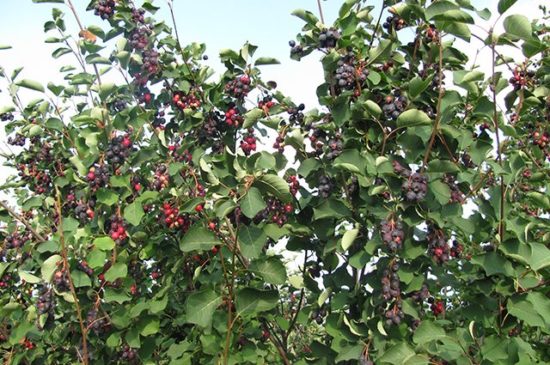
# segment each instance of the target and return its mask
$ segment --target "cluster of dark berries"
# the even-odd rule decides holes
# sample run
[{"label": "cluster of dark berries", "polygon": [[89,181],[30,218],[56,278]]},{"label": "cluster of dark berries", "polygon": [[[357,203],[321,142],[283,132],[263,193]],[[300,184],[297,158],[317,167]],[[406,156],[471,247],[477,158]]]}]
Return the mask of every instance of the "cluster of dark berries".
[{"label": "cluster of dark berries", "polygon": [[136,176],[132,176],[130,183],[131,182],[132,189],[136,192],[137,192],[141,191],[142,187],[139,176],[135,175]]},{"label": "cluster of dark berries", "polygon": [[98,0],[97,4],[95,6],[95,15],[100,17],[104,20],[109,19],[113,16],[115,9],[116,4],[115,0]]},{"label": "cluster of dark berries", "polygon": [[102,165],[91,166],[86,176],[90,187],[94,191],[101,187],[108,186],[110,175],[106,165]]},{"label": "cluster of dark berries", "polygon": [[162,111],[158,111],[153,120],[152,124],[154,128],[157,128],[164,129],[164,125],[166,122],[165,115],[165,111],[161,110]]},{"label": "cluster of dark berries", "polygon": [[388,248],[391,252],[395,252],[402,247],[404,240],[404,234],[403,227],[401,222],[392,219],[388,220],[384,220],[381,222],[380,229],[382,237],[383,242]]},{"label": "cluster of dark berries", "polygon": [[291,194],[295,196],[297,193],[300,187],[300,184],[296,175],[292,175],[288,177],[287,181],[289,184],[289,189]]},{"label": "cluster of dark berries", "polygon": [[271,95],[265,95],[258,103],[258,107],[264,110],[268,110],[272,108],[275,104]]},{"label": "cluster of dark berries", "polygon": [[395,90],[393,95],[389,95],[384,98],[384,104],[382,105],[382,109],[386,118],[389,120],[396,120],[405,109],[408,102],[406,97],[401,95],[399,91]]},{"label": "cluster of dark berries", "polygon": [[404,314],[402,310],[400,280],[397,271],[399,270],[399,266],[397,262],[393,262],[389,268],[384,269],[381,281],[382,285],[382,298],[387,302],[392,301],[392,304],[385,311],[386,324],[389,325],[395,324],[396,325],[400,324],[404,317]]},{"label": "cluster of dark berries", "polygon": [[54,278],[53,276],[54,284],[55,286],[58,291],[66,291],[70,288],[68,276],[66,271],[64,270],[59,270],[54,273]]},{"label": "cluster of dark berries", "polygon": [[384,72],[388,71],[390,69],[394,66],[394,64],[393,60],[389,60],[385,62],[383,63],[385,64],[380,65],[378,68],[379,71]]},{"label": "cluster of dark berries", "polygon": [[21,147],[25,145],[26,141],[26,137],[23,135],[19,133],[17,133],[16,132],[15,137],[8,137],[8,144],[15,146],[19,146]]},{"label": "cluster of dark berries", "polygon": [[118,99],[114,101],[109,105],[111,109],[115,112],[119,112],[123,110],[127,107],[127,102],[123,99]]},{"label": "cluster of dark berries", "polygon": [[342,138],[340,133],[336,133],[335,136],[328,141],[328,151],[325,155],[328,160],[333,160],[341,154],[343,149],[343,145]]},{"label": "cluster of dark berries", "polygon": [[453,240],[452,245],[450,251],[450,256],[454,258],[460,258],[461,255],[464,249],[463,245],[458,242],[457,240]]},{"label": "cluster of dark berries", "polygon": [[169,176],[167,172],[167,168],[166,165],[159,165],[156,169],[154,175],[154,179],[152,184],[152,188],[155,190],[159,191],[167,187],[169,183]]},{"label": "cluster of dark berries", "polygon": [[17,167],[18,171],[18,175],[25,181],[29,183],[28,186],[31,190],[38,194],[42,194],[49,190],[52,186],[52,181],[50,176],[48,170],[42,170],[37,166],[36,161],[29,164],[18,164]]},{"label": "cluster of dark berries", "polygon": [[301,57],[304,55],[304,50],[302,45],[301,44],[297,44],[296,41],[292,40],[291,39],[288,43],[291,48],[290,52],[291,56],[296,55],[294,56]]},{"label": "cluster of dark berries", "polygon": [[201,101],[196,97],[194,93],[186,94],[180,91],[173,92],[172,100],[175,106],[181,110],[188,109],[198,109],[201,105]]},{"label": "cluster of dark berries", "polygon": [[354,53],[350,51],[345,55],[341,57],[337,64],[337,67],[335,71],[336,89],[337,94],[339,94],[344,90],[354,90],[357,86],[361,87],[365,82],[369,74],[369,70],[366,68],[356,66],[356,57]]},{"label": "cluster of dark berries", "polygon": [[251,89],[251,78],[247,75],[241,75],[236,78],[225,85],[225,91],[231,96],[237,99],[242,99],[247,96]]},{"label": "cluster of dark berries", "polygon": [[472,159],[470,155],[467,153],[463,153],[461,157],[461,161],[464,166],[464,167],[471,168],[475,168],[475,164]]},{"label": "cluster of dark berries", "polygon": [[542,149],[544,150],[549,144],[550,140],[550,133],[546,132],[542,132],[536,131],[532,133],[532,140],[533,144],[538,146]]},{"label": "cluster of dark berries", "polygon": [[180,147],[179,143],[171,144],[168,148],[173,159],[178,162],[184,162],[188,164],[192,164],[192,154],[186,149],[182,150]]},{"label": "cluster of dark berries", "polygon": [[280,133],[276,138],[275,143],[274,141],[273,148],[275,148],[279,153],[283,153],[284,151],[285,144],[284,142],[284,138]]},{"label": "cluster of dark berries", "polygon": [[105,158],[112,164],[116,166],[117,165],[123,164],[130,154],[133,149],[133,145],[132,141],[128,135],[121,135],[115,137],[111,140],[108,148],[105,154]]},{"label": "cluster of dark berries", "polygon": [[401,30],[402,29],[406,26],[405,20],[396,15],[392,15],[388,17],[387,17],[385,22],[383,24],[383,28],[389,31],[393,29],[397,31]]},{"label": "cluster of dark berries", "polygon": [[159,58],[159,54],[157,50],[151,49],[147,49],[142,52],[142,58],[143,62],[142,66],[142,70],[145,74],[154,75],[158,73],[160,69]]},{"label": "cluster of dark berries", "polygon": [[86,319],[88,328],[93,330],[96,334],[104,332],[110,325],[106,317],[98,317],[99,312],[95,309],[91,309],[87,314]]},{"label": "cluster of dark berries", "polygon": [[420,290],[414,292],[410,295],[413,301],[417,303],[417,304],[421,304],[425,301],[431,297],[427,284],[423,284]]},{"label": "cluster of dark berries", "polygon": [[162,207],[162,218],[161,216],[162,221],[168,228],[175,229],[180,229],[186,231],[190,226],[191,222],[188,216],[180,214],[178,208],[174,206],[167,202],[165,202]]},{"label": "cluster of dark berries", "polygon": [[308,272],[312,278],[319,278],[321,274],[322,268],[320,263],[318,262],[316,263],[314,263],[308,270]]},{"label": "cluster of dark berries", "polygon": [[327,311],[324,305],[321,307],[316,309],[312,311],[311,315],[311,319],[316,321],[318,325],[319,324],[322,324],[324,321],[324,319],[327,315]]},{"label": "cluster of dark berries", "polygon": [[148,47],[149,41],[149,37],[152,32],[151,28],[147,26],[143,26],[137,28],[132,31],[129,37],[130,44],[134,49],[139,50],[143,50]]},{"label": "cluster of dark berries", "polygon": [[8,288],[13,280],[12,276],[10,274],[6,274],[2,276],[0,280],[0,288]]},{"label": "cluster of dark berries", "polygon": [[428,187],[427,182],[428,180],[426,175],[417,172],[413,173],[408,169],[399,164],[399,162],[395,161],[393,163],[394,171],[406,179],[402,185],[402,190],[404,194],[405,199],[410,202],[421,202],[425,197],[427,193]]},{"label": "cluster of dark berries", "polygon": [[132,19],[135,23],[142,24],[145,22],[144,14],[145,16],[145,10],[142,8],[132,8]]},{"label": "cluster of dark berries", "polygon": [[227,125],[224,121],[225,115],[222,113],[215,111],[213,111],[208,114],[201,128],[197,129],[198,139],[200,144],[209,143],[220,138],[222,133],[227,129]]},{"label": "cluster of dark berries", "polygon": [[322,175],[324,176],[319,177],[318,186],[319,195],[323,198],[328,198],[331,194],[334,188],[334,184],[331,178],[328,176]]},{"label": "cluster of dark berries", "polygon": [[235,106],[228,109],[228,110],[225,114],[225,121],[227,125],[232,126],[239,127],[237,126],[241,125],[244,120],[244,119]]},{"label": "cluster of dark berries", "polygon": [[14,115],[12,113],[8,112],[6,113],[1,113],[0,116],[0,121],[4,122],[9,121],[13,121],[14,119]]},{"label": "cluster of dark berries", "polygon": [[247,133],[243,135],[243,138],[241,142],[240,141],[240,146],[246,156],[250,156],[251,152],[256,150],[256,137],[255,137],[253,132],[254,132],[252,128],[249,128]]},{"label": "cluster of dark berries", "polygon": [[40,293],[38,297],[36,307],[37,305],[37,310],[39,315],[47,313],[49,313],[53,314],[54,306],[55,308],[54,297],[53,293],[50,289],[44,288],[40,291]]},{"label": "cluster of dark berries", "polygon": [[430,308],[435,316],[437,317],[438,316],[445,313],[445,303],[441,300],[435,300],[432,298],[430,298],[429,301],[431,305]]},{"label": "cluster of dark berries", "polygon": [[427,242],[428,240],[428,254],[433,257],[433,258],[439,265],[448,261],[450,256],[450,251],[446,236],[443,231],[432,226],[429,226],[428,229]]},{"label": "cluster of dark berries", "polygon": [[425,39],[426,43],[435,42],[433,43],[438,43],[440,38],[439,36],[439,32],[434,24],[430,24],[426,31],[425,35]]},{"label": "cluster of dark berries", "polygon": [[206,191],[203,185],[199,183],[196,183],[194,188],[191,188],[189,192],[189,196],[192,197],[205,197],[206,193]]},{"label": "cluster of dark berries", "polygon": [[342,37],[340,33],[337,29],[333,28],[328,28],[330,29],[324,29],[320,32],[319,39],[319,47],[322,48],[335,48],[338,40]]},{"label": "cluster of dark berries", "polygon": [[92,276],[94,272],[93,270],[85,260],[83,260],[78,263],[78,269],[85,273],[89,276]]},{"label": "cluster of dark berries", "polygon": [[25,232],[15,232],[7,235],[5,239],[5,247],[8,249],[17,248],[21,248],[27,242],[32,238],[32,236],[31,232],[23,231]]},{"label": "cluster of dark berries", "polygon": [[122,217],[115,215],[114,214],[106,224],[109,230],[109,235],[117,244],[121,245],[128,236],[126,230],[126,226]]},{"label": "cluster of dark berries", "polygon": [[310,134],[309,138],[313,151],[313,155],[318,157],[322,155],[324,151],[323,146],[324,148],[324,141],[326,141],[327,135],[326,131],[322,130],[324,129],[317,128],[313,126],[308,129],[311,131],[311,136]]},{"label": "cluster of dark berries", "polygon": [[83,202],[79,202],[76,207],[75,210],[75,217],[79,220],[81,224],[84,224],[89,220],[93,219],[95,215],[93,208],[95,205],[95,201],[91,200],[87,204]]},{"label": "cluster of dark berries", "polygon": [[518,67],[516,67],[513,72],[513,76],[509,79],[510,84],[513,86],[514,90],[518,91],[524,87],[528,84],[530,78],[534,77],[535,75],[534,71],[528,70],[530,71],[527,71],[523,70]]},{"label": "cluster of dark berries", "polygon": [[446,174],[443,178],[443,182],[444,182],[449,186],[451,193],[450,202],[452,203],[456,203],[463,204],[465,201],[465,197],[461,190],[459,188],[455,178],[451,175]]},{"label": "cluster of dark berries", "polygon": [[138,359],[138,354],[137,350],[130,347],[129,345],[125,344],[122,348],[120,355],[120,359],[124,361],[128,361],[128,363],[133,364],[137,363]]},{"label": "cluster of dark berries", "polygon": [[285,203],[275,198],[271,197],[267,199],[267,207],[261,211],[255,216],[253,220],[255,224],[259,224],[261,222],[270,218],[272,222],[278,224],[276,225],[282,226],[286,223],[288,219],[287,215],[293,212],[294,208],[291,203]]},{"label": "cluster of dark berries", "polygon": [[291,107],[287,109],[287,113],[289,114],[289,122],[292,123],[296,123],[300,124],[304,121],[304,116],[303,112],[306,106],[302,103],[295,107]]}]

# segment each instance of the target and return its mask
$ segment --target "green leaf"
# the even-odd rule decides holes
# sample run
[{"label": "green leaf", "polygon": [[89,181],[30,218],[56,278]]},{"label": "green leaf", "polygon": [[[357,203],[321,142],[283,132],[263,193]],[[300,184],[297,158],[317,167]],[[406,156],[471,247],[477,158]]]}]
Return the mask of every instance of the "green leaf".
[{"label": "green leaf", "polygon": [[418,328],[414,332],[413,341],[418,344],[421,345],[428,342],[441,339],[447,336],[444,329],[435,323],[429,320],[423,320]]},{"label": "green leaf", "polygon": [[21,279],[28,283],[32,284],[36,284],[41,282],[41,279],[34,275],[26,271],[20,270],[19,269],[18,273]]},{"label": "green leaf", "polygon": [[264,111],[262,109],[258,108],[253,108],[244,115],[243,129],[244,128],[249,128],[253,126],[259,119],[265,115]]},{"label": "green leaf", "polygon": [[160,323],[159,319],[152,317],[147,317],[141,321],[140,322],[140,334],[143,336],[147,336],[155,334],[159,332],[160,328]]},{"label": "green leaf", "polygon": [[140,224],[141,220],[145,214],[142,207],[141,202],[136,201],[124,208],[124,219],[134,226],[138,226]]},{"label": "green leaf", "polygon": [[180,250],[184,252],[199,251],[204,251],[209,250],[213,247],[220,244],[219,240],[212,231],[202,226],[200,222],[193,225],[181,240],[179,244]]},{"label": "green leaf", "polygon": [[62,262],[62,258],[61,256],[56,254],[57,255],[53,255],[44,261],[41,266],[41,276],[43,281],[46,282],[50,282],[54,272],[57,270],[58,264],[58,263]]},{"label": "green leaf", "polygon": [[255,188],[256,187],[251,187],[246,194],[242,199],[240,203],[241,209],[243,213],[246,217],[251,218],[255,217],[257,213],[266,208],[266,204],[259,189]]},{"label": "green leaf", "polygon": [[334,199],[326,200],[318,206],[314,208],[314,220],[318,220],[326,218],[331,218],[338,219],[350,215],[351,213],[349,209],[342,201]]},{"label": "green leaf", "polygon": [[251,263],[249,270],[263,277],[266,282],[275,285],[283,285],[286,281],[287,277],[286,270],[284,265],[279,259],[274,257],[271,257],[264,260],[257,260]]},{"label": "green leaf", "polygon": [[359,359],[364,349],[365,348],[363,344],[358,344],[356,345],[347,345],[342,347],[338,352],[338,354],[336,358],[335,357],[335,362],[338,363],[342,361],[351,361]]},{"label": "green leaf", "polygon": [[444,205],[448,204],[449,201],[451,197],[451,191],[448,185],[444,183],[439,180],[435,180],[431,182],[430,181],[429,187],[430,185],[430,191],[432,191],[434,195],[439,203],[439,204]]},{"label": "green leaf", "polygon": [[100,237],[96,238],[93,242],[94,247],[100,250],[104,251],[111,250],[115,247],[116,243],[115,242],[112,238],[108,236],[103,236],[105,237]]},{"label": "green leaf", "polygon": [[33,3],[56,3],[63,4],[64,2],[64,0],[32,0]]},{"label": "green leaf", "polygon": [[507,17],[503,22],[504,28],[508,34],[516,36],[521,39],[528,40],[532,38],[532,27],[530,22],[528,18],[523,15],[515,14]]},{"label": "green leaf", "polygon": [[512,6],[518,1],[516,0],[500,0],[497,7],[499,14],[503,14],[504,13]]},{"label": "green leaf", "polygon": [[268,192],[272,194],[276,197],[285,202],[288,202],[292,200],[292,196],[290,193],[289,187],[287,182],[279,176],[271,174],[267,174],[258,178],[254,183],[260,190],[264,192]]},{"label": "green leaf", "polygon": [[252,225],[248,226],[242,226],[239,230],[238,238],[239,242],[240,249],[244,257],[251,259],[260,257],[263,249],[267,241],[267,237],[263,230],[255,226]]},{"label": "green leaf", "polygon": [[343,250],[347,250],[350,246],[351,247],[357,236],[359,232],[359,229],[355,228],[356,229],[349,230],[345,232],[342,238],[341,243]]},{"label": "green leaf", "polygon": [[202,291],[190,294],[186,303],[186,318],[189,323],[192,323],[202,327],[210,327],[213,317],[213,315],[217,308],[222,302],[222,297],[217,294],[211,289],[207,289]]},{"label": "green leaf", "polygon": [[106,281],[113,282],[117,279],[120,278],[124,278],[127,276],[128,270],[127,265],[123,263],[115,263],[105,274],[104,276]]},{"label": "green leaf", "polygon": [[279,298],[279,293],[275,290],[260,290],[252,288],[243,288],[237,292],[236,299],[236,307],[238,314],[242,316],[271,310],[277,306]]},{"label": "green leaf", "polygon": [[498,274],[502,274],[506,276],[514,276],[514,271],[512,266],[510,262],[496,252],[488,252],[488,253],[481,255],[473,257],[471,261],[472,263],[480,265],[485,271],[488,276]]},{"label": "green leaf", "polygon": [[540,327],[545,327],[545,322],[543,317],[537,313],[533,304],[524,296],[520,297],[514,297],[507,301],[507,309],[510,314],[525,322],[527,324],[531,326]]},{"label": "green leaf", "polygon": [[378,360],[381,363],[388,363],[394,365],[399,364],[403,364],[409,359],[416,355],[413,349],[407,344],[403,342],[401,342],[386,350],[383,354]]},{"label": "green leaf", "polygon": [[398,115],[397,123],[398,127],[409,127],[421,125],[429,125],[433,123],[426,113],[417,109],[410,109]]},{"label": "green leaf", "polygon": [[367,100],[365,103],[365,107],[368,113],[372,116],[376,118],[380,117],[382,110],[378,104],[371,100]]},{"label": "green leaf", "polygon": [[474,24],[474,20],[471,15],[462,10],[450,10],[441,14],[435,15],[431,20],[441,21],[452,22],[465,23]]},{"label": "green leaf", "polygon": [[413,99],[414,99],[422,93],[431,83],[433,78],[429,78],[423,79],[417,76],[410,81],[409,86],[409,96]]},{"label": "green leaf", "polygon": [[123,291],[111,288],[105,288],[105,291],[104,298],[107,303],[116,302],[120,304],[122,304],[127,301],[131,299],[129,295]]},{"label": "green leaf", "polygon": [[436,16],[452,10],[457,10],[460,8],[457,4],[450,1],[445,0],[443,1],[432,2],[430,6],[425,10],[425,15],[427,20],[430,20]]},{"label": "green leaf", "polygon": [[11,49],[12,47],[13,46],[2,44],[0,44],[0,50],[2,50]]},{"label": "green leaf", "polygon": [[26,88],[33,90],[41,92],[44,92],[45,90],[43,86],[38,82],[32,80],[26,79],[24,79],[14,84]]},{"label": "green leaf", "polygon": [[318,19],[312,12],[301,9],[297,9],[291,13],[292,15],[297,17],[305,21],[306,22],[311,25],[316,25],[319,21]]},{"label": "green leaf", "polygon": [[428,171],[431,173],[446,173],[459,172],[460,170],[456,164],[451,161],[447,160],[432,160],[428,165]]},{"label": "green leaf", "polygon": [[367,66],[379,61],[379,60],[383,60],[388,58],[390,54],[393,42],[392,41],[387,39],[382,39],[384,40],[381,40],[377,47],[374,48],[369,51],[369,56],[367,64]]},{"label": "green leaf", "polygon": [[76,289],[77,288],[91,286],[91,281],[87,274],[79,270],[73,270],[71,273],[71,277],[74,285]]},{"label": "green leaf", "polygon": [[280,64],[280,61],[275,58],[267,57],[261,57],[257,59],[254,64],[256,66],[265,65],[269,65]]},{"label": "green leaf", "polygon": [[96,195],[97,197],[97,201],[108,206],[112,206],[118,202],[119,196],[112,191],[107,189],[102,188],[98,190]]}]

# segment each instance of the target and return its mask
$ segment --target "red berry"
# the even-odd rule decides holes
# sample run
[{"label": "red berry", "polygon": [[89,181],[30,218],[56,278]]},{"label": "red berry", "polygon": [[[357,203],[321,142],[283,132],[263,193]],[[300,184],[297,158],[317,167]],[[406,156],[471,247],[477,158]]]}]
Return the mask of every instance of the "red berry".
[{"label": "red berry", "polygon": [[152,98],[152,95],[149,93],[147,93],[144,95],[144,99],[146,103],[150,103]]},{"label": "red berry", "polygon": [[292,204],[288,203],[284,206],[285,212],[290,213],[293,211],[293,207]]},{"label": "red berry", "polygon": [[212,230],[215,230],[216,228],[216,224],[214,222],[210,222],[209,224],[209,228]]},{"label": "red berry", "polygon": [[137,191],[140,191],[141,189],[141,184],[138,183],[134,185],[134,189]]},{"label": "red berry", "polygon": [[195,207],[195,211],[200,213],[201,212],[203,211],[203,206],[204,205],[200,204]]}]

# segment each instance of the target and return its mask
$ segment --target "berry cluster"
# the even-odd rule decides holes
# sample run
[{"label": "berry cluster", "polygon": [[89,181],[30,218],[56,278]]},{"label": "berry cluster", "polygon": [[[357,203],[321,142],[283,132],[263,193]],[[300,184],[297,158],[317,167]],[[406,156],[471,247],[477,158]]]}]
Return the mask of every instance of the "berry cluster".
[{"label": "berry cluster", "polygon": [[403,227],[401,222],[391,219],[389,220],[384,220],[381,222],[380,229],[382,235],[382,239],[384,243],[388,248],[391,252],[395,252],[402,247],[404,240],[404,234]]},{"label": "berry cluster", "polygon": [[123,110],[127,107],[127,103],[126,100],[122,99],[117,99],[109,104],[110,109],[114,112],[119,112]]},{"label": "berry cluster", "polygon": [[227,112],[225,114],[225,121],[227,125],[232,126],[238,127],[244,120],[244,119],[237,109],[234,106],[229,108]]},{"label": "berry cluster", "polygon": [[112,139],[105,154],[105,158],[113,165],[123,164],[130,154],[133,149],[133,145],[132,141],[128,135],[120,135],[122,136],[117,136]]},{"label": "berry cluster", "polygon": [[297,194],[300,187],[300,184],[296,175],[292,175],[288,177],[287,181],[289,184],[289,189],[291,194],[295,196]]},{"label": "berry cluster", "polygon": [[421,289],[412,293],[411,293],[410,297],[411,295],[412,300],[418,304],[422,304],[425,300],[429,299],[431,295],[430,294],[427,284],[423,284]]},{"label": "berry cluster", "polygon": [[461,190],[459,188],[455,178],[452,176],[447,174],[443,178],[443,182],[444,182],[449,186],[451,193],[450,202],[452,203],[456,203],[463,204],[465,201],[465,197]]},{"label": "berry cluster", "polygon": [[181,91],[177,91],[173,93],[172,100],[175,106],[181,110],[188,109],[198,109],[201,105],[201,101],[193,94],[195,93],[186,94]]},{"label": "berry cluster", "polygon": [[319,39],[319,47],[322,48],[332,48],[336,47],[337,41],[341,38],[341,34],[340,33],[337,29],[333,28],[328,28],[330,29],[324,29],[320,32]]},{"label": "berry cluster", "polygon": [[145,22],[145,17],[144,19],[145,10],[142,8],[132,8],[132,18],[133,22],[140,24],[146,23]]},{"label": "berry cluster", "polygon": [[548,156],[550,156],[550,153],[546,150],[548,149],[546,148],[550,146],[550,133],[545,131],[546,132],[542,132],[536,131],[532,133],[532,143],[537,146],[542,150],[545,151]]},{"label": "berry cluster", "polygon": [[246,156],[250,156],[251,152],[256,150],[256,137],[255,137],[253,132],[254,132],[252,128],[249,128],[247,133],[243,135],[243,138],[241,142],[240,141],[240,146]]},{"label": "berry cluster", "polygon": [[169,146],[168,149],[169,149],[170,153],[174,160],[180,162],[184,162],[188,164],[192,164],[192,154],[186,149],[181,151],[179,143],[175,143],[175,144]]},{"label": "berry cluster", "polygon": [[281,227],[287,222],[288,218],[288,214],[293,212],[294,209],[291,203],[286,203],[286,204],[275,198],[270,197],[267,201],[267,207],[261,211],[254,217],[253,221],[257,224],[271,217],[271,222],[275,223]]},{"label": "berry cluster", "polygon": [[131,184],[132,188],[135,192],[137,192],[141,191],[142,187],[139,176],[135,175],[137,176],[132,176],[131,180]]},{"label": "berry cluster", "polygon": [[291,107],[287,109],[287,113],[289,114],[289,122],[292,123],[296,123],[301,124],[304,120],[304,116],[303,112],[306,106],[302,103],[295,107]]},{"label": "berry cluster", "polygon": [[109,182],[110,175],[106,165],[97,165],[91,167],[86,175],[89,185],[93,191],[97,190],[98,188],[107,186]]},{"label": "berry cluster", "polygon": [[164,224],[169,228],[174,229],[180,229],[185,232],[187,231],[191,224],[191,222],[188,216],[180,214],[178,208],[167,202],[165,202],[162,207],[162,215],[161,219]]},{"label": "berry cluster", "polygon": [[266,95],[258,102],[258,106],[259,108],[265,110],[263,111],[267,111],[272,108],[275,104],[271,95]]},{"label": "berry cluster", "polygon": [[404,196],[407,201],[417,203],[422,201],[425,197],[427,193],[428,187],[427,182],[428,180],[426,175],[417,172],[413,173],[408,169],[399,164],[400,163],[394,160],[393,165],[394,171],[401,176],[406,178],[402,185],[402,189]]},{"label": "berry cluster", "polygon": [[284,141],[284,136],[281,134],[279,134],[276,138],[275,143],[274,141],[273,148],[276,149],[279,153],[283,153],[284,151],[285,144]]},{"label": "berry cluster", "polygon": [[319,178],[318,187],[319,195],[323,198],[327,198],[331,195],[332,191],[334,188],[334,184],[331,178],[328,176],[323,175]]},{"label": "berry cluster", "polygon": [[23,135],[19,133],[17,133],[16,132],[15,137],[8,137],[8,144],[15,146],[19,146],[22,147],[25,145],[26,141],[26,137]]},{"label": "berry cluster", "polygon": [[126,226],[122,217],[113,215],[107,223],[106,221],[106,226],[108,226],[109,232],[109,236],[120,246],[128,236],[126,230]]},{"label": "berry cluster", "polygon": [[428,254],[432,256],[434,260],[439,264],[446,263],[449,259],[450,255],[450,251],[449,246],[447,240],[443,231],[432,226],[429,226],[427,238],[428,242]]},{"label": "berry cluster", "polygon": [[22,180],[27,182],[29,188],[33,191],[38,194],[42,194],[51,189],[52,185],[52,181],[50,176],[47,170],[41,170],[37,165],[38,160],[35,160],[34,162],[27,164],[22,163],[17,165],[18,173]]},{"label": "berry cluster", "polygon": [[11,283],[13,280],[12,276],[10,274],[6,274],[2,276],[0,280],[0,288],[7,288],[11,286]]},{"label": "berry cluster", "polygon": [[439,32],[434,24],[430,24],[426,31],[425,36],[425,42],[428,43],[435,42],[433,43],[438,43],[440,38],[439,36]]},{"label": "berry cluster", "polygon": [[396,15],[392,15],[388,17],[387,17],[385,22],[383,24],[383,28],[389,31],[393,30],[394,28],[397,32],[398,31],[402,29],[406,26],[405,20]]},{"label": "berry cluster", "polygon": [[389,325],[395,324],[396,325],[400,324],[404,316],[402,309],[400,283],[400,279],[397,273],[399,266],[397,262],[392,262],[388,268],[384,269],[381,281],[382,285],[382,299],[387,302],[393,301],[392,302],[385,312],[386,324]]},{"label": "berry cluster", "polygon": [[509,83],[513,86],[514,90],[518,91],[524,87],[529,83],[529,79],[535,76],[535,75],[534,71],[530,71],[523,70],[518,67],[516,67],[513,72],[513,76],[509,79]]},{"label": "berry cluster", "polygon": [[301,44],[297,44],[296,41],[292,40],[291,39],[288,43],[291,48],[290,53],[292,57],[293,55],[301,58],[304,54],[304,50],[302,45]]},{"label": "berry cluster", "polygon": [[222,113],[215,111],[211,111],[207,116],[201,128],[197,128],[198,139],[200,144],[210,143],[214,140],[216,140],[221,137],[222,133],[227,129],[227,125],[224,121],[225,115]]},{"label": "berry cluster", "polygon": [[316,321],[317,324],[322,324],[324,321],[324,319],[327,315],[327,310],[324,305],[312,311],[311,315],[311,319]]},{"label": "berry cluster", "polygon": [[158,73],[160,69],[159,58],[159,54],[157,50],[151,49],[147,49],[142,52],[142,73],[149,75],[154,75]]},{"label": "berry cluster", "polygon": [[408,102],[406,97],[402,96],[399,90],[395,90],[393,95],[389,95],[384,98],[384,104],[382,105],[382,109],[386,118],[389,120],[396,120],[405,109]]},{"label": "berry cluster", "polygon": [[450,256],[454,258],[460,258],[461,255],[464,249],[463,245],[458,242],[457,240],[453,240],[452,245],[450,251]]},{"label": "berry cluster", "polygon": [[166,165],[159,165],[156,169],[154,175],[154,180],[152,184],[152,188],[155,190],[159,191],[167,187],[169,183],[169,176],[167,172],[167,168]]},{"label": "berry cluster", "polygon": [[29,232],[26,231],[22,232],[15,232],[10,234],[6,236],[5,241],[5,247],[8,249],[16,248],[20,248],[24,246],[24,244],[30,240],[31,240],[32,236],[33,235]]},{"label": "berry cluster", "polygon": [[350,51],[345,55],[341,57],[337,64],[334,77],[336,81],[336,93],[339,94],[344,90],[352,90],[357,87],[361,87],[365,82],[369,74],[369,70],[366,68],[356,66],[356,57],[354,53]]},{"label": "berry cluster", "polygon": [[137,363],[138,359],[138,353],[136,349],[132,348],[128,345],[124,344],[121,351],[120,355],[120,359],[124,361],[126,361],[131,364]]},{"label": "berry cluster", "polygon": [[6,113],[1,113],[0,116],[0,121],[4,122],[9,121],[13,121],[14,119],[14,115],[12,113],[8,112]]},{"label": "berry cluster", "polygon": [[329,151],[325,155],[328,160],[333,160],[337,157],[342,153],[343,147],[342,137],[340,133],[336,133],[335,136],[328,141],[328,147]]},{"label": "berry cluster", "polygon": [[54,278],[53,276],[54,284],[55,286],[58,291],[66,291],[70,288],[68,276],[67,272],[64,270],[59,270],[54,273]]},{"label": "berry cluster", "polygon": [[251,78],[247,75],[241,75],[236,78],[225,85],[225,91],[231,96],[237,99],[241,100],[249,94],[251,87]]},{"label": "berry cluster", "polygon": [[129,40],[130,44],[134,49],[138,50],[142,50],[146,49],[149,44],[149,37],[152,32],[151,28],[147,26],[143,26],[135,29],[130,33]]},{"label": "berry cluster", "polygon": [[79,220],[81,224],[84,224],[89,220],[93,219],[95,214],[93,208],[95,206],[95,202],[91,199],[87,204],[83,202],[78,203],[75,209],[75,217]]},{"label": "berry cluster", "polygon": [[36,306],[39,315],[48,313],[53,314],[53,312],[55,305],[53,292],[49,289],[43,288],[40,293],[38,297]]},{"label": "berry cluster", "polygon": [[86,261],[83,260],[78,263],[78,269],[85,273],[89,276],[92,276],[94,272],[93,270]]},{"label": "berry cluster", "polygon": [[313,149],[313,155],[318,157],[322,155],[324,151],[323,149],[324,143],[325,140],[326,142],[327,135],[326,131],[322,129],[313,126],[308,129],[311,131],[311,135],[309,137],[310,142]]},{"label": "berry cluster", "polygon": [[101,17],[102,20],[110,19],[114,14],[116,4],[115,0],[98,0],[97,4],[95,6],[95,15]]}]

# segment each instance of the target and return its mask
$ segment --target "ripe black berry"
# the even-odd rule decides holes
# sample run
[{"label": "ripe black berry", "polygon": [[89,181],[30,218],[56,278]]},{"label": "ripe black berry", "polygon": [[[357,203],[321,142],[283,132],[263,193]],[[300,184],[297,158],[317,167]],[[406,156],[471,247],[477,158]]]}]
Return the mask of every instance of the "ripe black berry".
[{"label": "ripe black berry", "polygon": [[100,16],[103,20],[110,19],[113,15],[115,10],[115,6],[116,4],[114,0],[98,0],[98,2],[95,7],[95,15]]}]

